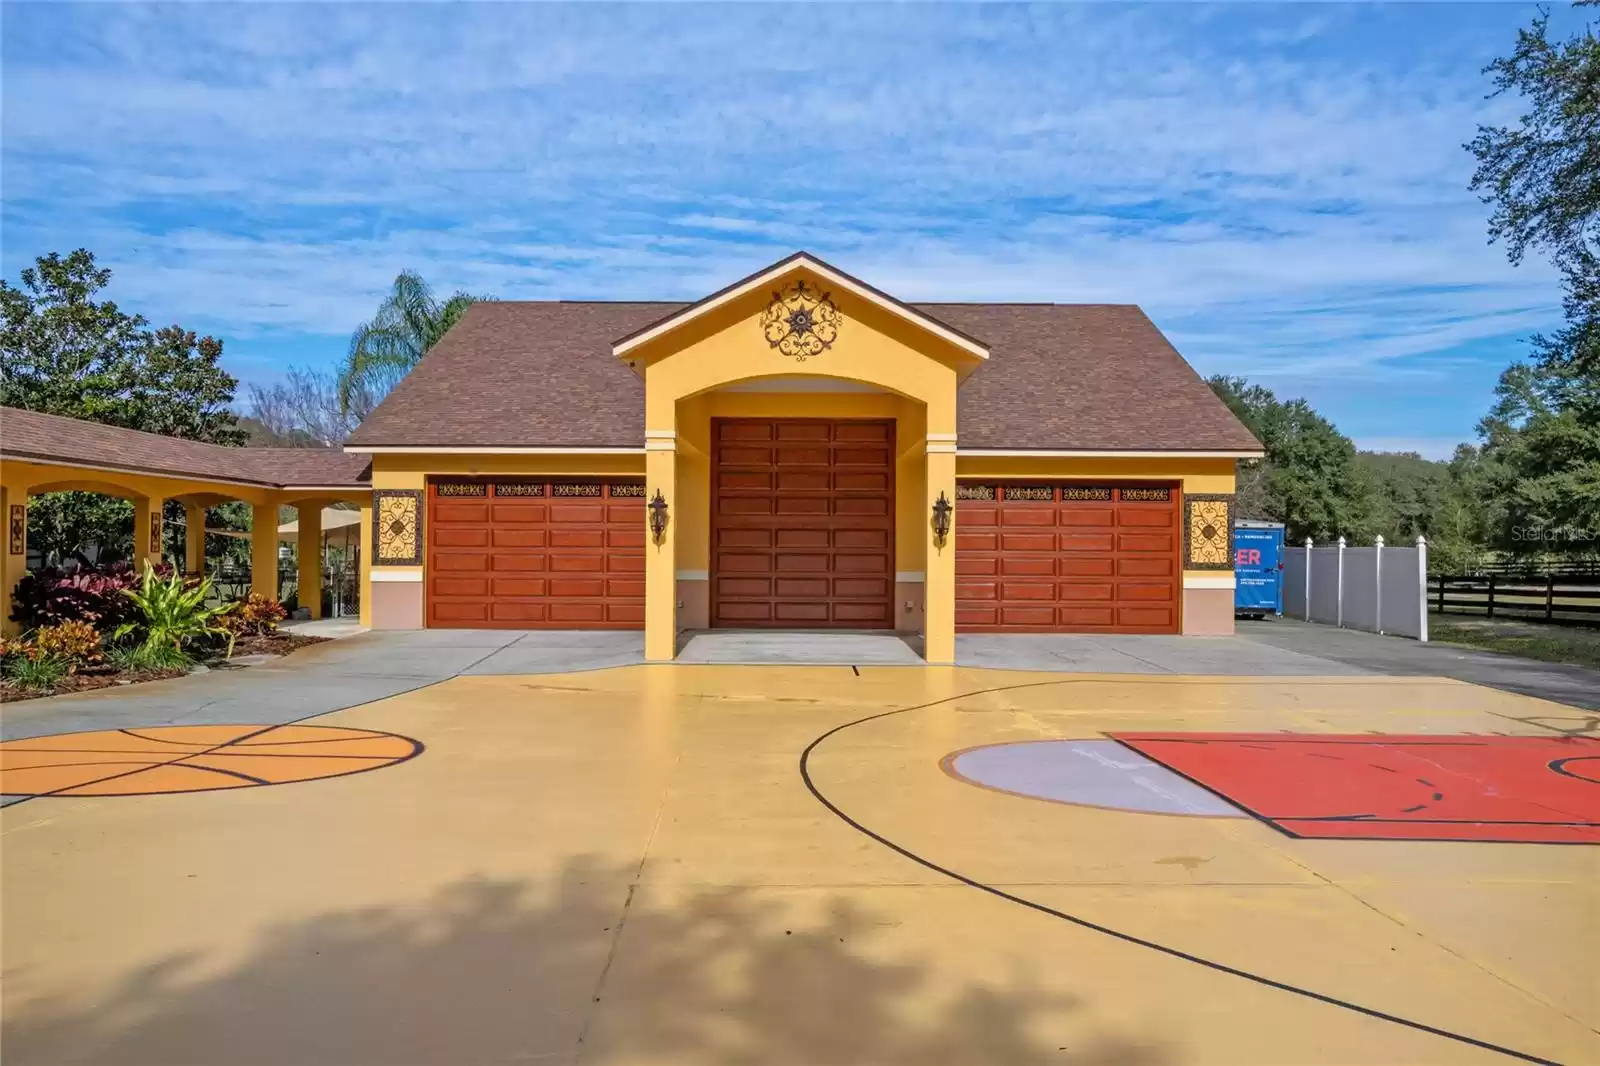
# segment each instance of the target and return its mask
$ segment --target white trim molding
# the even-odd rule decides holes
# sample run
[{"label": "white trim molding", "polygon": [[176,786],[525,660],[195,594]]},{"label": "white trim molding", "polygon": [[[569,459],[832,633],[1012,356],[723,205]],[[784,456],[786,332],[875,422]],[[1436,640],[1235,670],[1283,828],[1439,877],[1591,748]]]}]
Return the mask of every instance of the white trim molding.
[{"label": "white trim molding", "polygon": [[385,454],[512,455],[643,455],[644,447],[531,447],[488,446],[452,447],[404,446],[347,446],[342,450],[354,454]]},{"label": "white trim molding", "polygon": [[775,279],[804,267],[831,284],[875,305],[899,318],[911,322],[981,360],[989,357],[988,348],[911,308],[906,307],[805,253],[799,253],[778,262],[745,280],[697,304],[692,305],[649,328],[613,345],[613,355],[620,357],[683,324],[736,300],[752,291],[769,286]]},{"label": "white trim molding", "polygon": [[1236,577],[1231,573],[1219,574],[1185,574],[1183,578],[1183,589],[1206,589],[1231,590],[1236,587]]},{"label": "white trim molding", "polygon": [[925,583],[925,573],[921,571],[908,571],[902,572],[896,571],[894,580],[898,583]]},{"label": "white trim molding", "polygon": [[955,441],[947,441],[929,440],[925,445],[925,450],[926,454],[957,454],[957,447]]},{"label": "white trim molding", "polygon": [[675,572],[675,579],[681,581],[709,581],[709,571],[703,570],[679,570]]},{"label": "white trim molding", "polygon": [[389,583],[421,583],[424,578],[422,568],[410,568],[406,569],[386,568],[374,566],[371,573],[372,582]]},{"label": "white trim molding", "polygon": [[1224,458],[1263,458],[1265,453],[1259,450],[1104,450],[1082,449],[1052,450],[1028,450],[961,448],[958,452],[959,456],[977,458]]}]

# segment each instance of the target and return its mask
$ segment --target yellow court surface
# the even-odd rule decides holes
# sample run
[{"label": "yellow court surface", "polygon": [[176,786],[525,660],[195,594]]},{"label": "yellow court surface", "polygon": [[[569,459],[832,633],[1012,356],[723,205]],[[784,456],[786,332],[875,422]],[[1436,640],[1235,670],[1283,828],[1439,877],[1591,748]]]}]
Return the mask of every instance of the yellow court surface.
[{"label": "yellow court surface", "polygon": [[[222,722],[193,735],[129,723],[145,740],[76,734],[0,744],[0,792],[37,795],[2,810],[5,1066],[584,1063],[809,1064],[1350,1064],[1600,1062],[1600,848],[1584,842],[1599,715],[1482,687],[1434,678],[1069,675],[935,667],[760,667],[672,665],[524,677],[466,676],[293,726]],[[116,762],[117,785],[79,763]]]}]

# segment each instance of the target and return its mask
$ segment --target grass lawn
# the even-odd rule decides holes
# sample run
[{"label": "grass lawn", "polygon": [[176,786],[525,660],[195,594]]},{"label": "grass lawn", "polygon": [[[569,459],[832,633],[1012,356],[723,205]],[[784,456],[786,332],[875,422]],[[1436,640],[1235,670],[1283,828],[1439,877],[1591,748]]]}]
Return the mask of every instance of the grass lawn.
[{"label": "grass lawn", "polygon": [[1600,668],[1600,628],[1543,625],[1529,622],[1480,619],[1442,619],[1435,613],[1429,619],[1429,638],[1434,641],[1468,646],[1485,650],[1507,653],[1544,661],[1567,663]]}]

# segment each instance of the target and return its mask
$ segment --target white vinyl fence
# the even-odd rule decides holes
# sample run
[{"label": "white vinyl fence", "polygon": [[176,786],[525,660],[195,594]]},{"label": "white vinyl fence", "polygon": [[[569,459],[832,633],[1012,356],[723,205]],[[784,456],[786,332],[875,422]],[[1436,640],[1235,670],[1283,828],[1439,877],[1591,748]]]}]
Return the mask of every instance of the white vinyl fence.
[{"label": "white vinyl fence", "polygon": [[1313,622],[1427,640],[1427,549],[1425,539],[1419,536],[1415,547],[1385,547],[1381,535],[1373,547],[1349,547],[1342,536],[1334,546],[1316,547],[1309,537],[1303,547],[1286,548],[1284,558],[1284,615]]}]

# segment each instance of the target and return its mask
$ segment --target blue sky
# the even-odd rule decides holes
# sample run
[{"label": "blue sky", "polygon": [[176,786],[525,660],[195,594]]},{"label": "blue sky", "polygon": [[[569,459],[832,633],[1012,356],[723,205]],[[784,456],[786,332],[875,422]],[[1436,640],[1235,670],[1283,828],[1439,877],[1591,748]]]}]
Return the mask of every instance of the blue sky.
[{"label": "blue sky", "polygon": [[1473,163],[1461,146],[1480,123],[1513,117],[1516,101],[1487,101],[1482,65],[1507,50],[1533,5],[724,6],[3,4],[0,265],[9,280],[38,253],[86,246],[116,272],[112,296],[159,324],[174,321],[224,338],[227,365],[244,380],[268,380],[292,364],[330,367],[399,269],[417,269],[437,287],[514,298],[695,298],[800,247],[906,299],[1138,302],[1202,373],[1240,373],[1288,395],[1304,395],[1361,444],[1447,455],[1487,408],[1498,371],[1525,352],[1525,337],[1560,322],[1557,277],[1541,260],[1514,269],[1485,237],[1486,209],[1467,188]]}]

